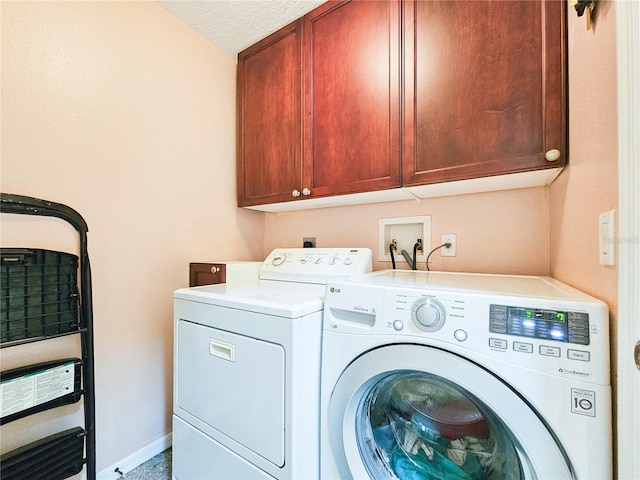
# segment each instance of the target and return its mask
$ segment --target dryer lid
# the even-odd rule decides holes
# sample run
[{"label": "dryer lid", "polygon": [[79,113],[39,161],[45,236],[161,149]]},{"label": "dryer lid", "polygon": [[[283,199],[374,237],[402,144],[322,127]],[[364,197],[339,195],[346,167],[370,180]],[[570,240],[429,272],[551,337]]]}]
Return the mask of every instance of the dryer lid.
[{"label": "dryer lid", "polygon": [[299,318],[323,310],[325,285],[303,284],[288,282],[261,281],[255,284],[237,285],[222,284],[180,289],[174,292],[174,298],[193,301],[202,303],[291,319]]},{"label": "dryer lid", "polygon": [[344,279],[355,275],[372,272],[372,251],[367,248],[279,248],[273,250],[265,260],[259,270],[259,281],[252,281],[241,283],[212,285],[179,289],[174,292],[174,298],[193,301],[291,319],[299,318],[323,310],[325,286],[328,279]]}]

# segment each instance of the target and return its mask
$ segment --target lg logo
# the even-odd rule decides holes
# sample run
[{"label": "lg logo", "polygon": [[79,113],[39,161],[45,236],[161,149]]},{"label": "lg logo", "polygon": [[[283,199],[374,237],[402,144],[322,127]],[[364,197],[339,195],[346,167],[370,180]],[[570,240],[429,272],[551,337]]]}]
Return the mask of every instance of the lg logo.
[{"label": "lg logo", "polygon": [[339,293],[342,291],[338,288],[334,287],[330,287],[330,292],[333,293]]}]

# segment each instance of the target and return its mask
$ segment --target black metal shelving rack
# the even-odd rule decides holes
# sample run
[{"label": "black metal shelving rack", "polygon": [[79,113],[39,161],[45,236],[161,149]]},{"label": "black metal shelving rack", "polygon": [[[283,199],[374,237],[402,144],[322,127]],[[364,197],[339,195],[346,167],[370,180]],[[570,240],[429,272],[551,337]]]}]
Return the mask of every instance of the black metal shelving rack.
[{"label": "black metal shelving rack", "polygon": [[[54,217],[61,219],[72,225],[79,234],[80,240],[79,265],[75,256],[58,252],[26,250],[25,257],[34,262],[62,256],[63,260],[73,257],[80,274],[79,299],[77,288],[67,297],[72,297],[76,318],[70,321],[59,315],[61,325],[66,322],[62,328],[53,328],[49,325],[41,325],[39,331],[27,326],[23,338],[3,336],[0,348],[12,347],[29,342],[33,342],[66,335],[81,335],[81,359],[66,359],[23,367],[2,373],[2,381],[42,374],[51,376],[53,369],[67,366],[75,375],[73,392],[19,413],[1,419],[2,424],[50,408],[78,401],[83,396],[84,410],[84,428],[78,427],[58,433],[0,456],[0,477],[4,480],[63,479],[80,472],[85,466],[88,480],[96,480],[95,409],[94,354],[91,272],[87,246],[88,227],[82,216],[72,208],[61,204],[26,196],[2,193],[0,212],[4,213]],[[3,259],[24,263],[20,249],[12,249],[15,255]],[[15,320],[3,312],[3,322],[8,324]],[[3,297],[3,309],[9,302],[9,295]]]}]

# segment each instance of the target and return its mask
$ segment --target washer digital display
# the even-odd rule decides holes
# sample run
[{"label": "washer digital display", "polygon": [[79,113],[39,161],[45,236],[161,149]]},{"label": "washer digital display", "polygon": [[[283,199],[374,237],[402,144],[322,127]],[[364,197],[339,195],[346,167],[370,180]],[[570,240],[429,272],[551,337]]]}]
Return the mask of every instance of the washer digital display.
[{"label": "washer digital display", "polygon": [[504,334],[585,345],[589,345],[589,318],[587,313],[533,308],[491,304],[490,309],[490,332]]}]

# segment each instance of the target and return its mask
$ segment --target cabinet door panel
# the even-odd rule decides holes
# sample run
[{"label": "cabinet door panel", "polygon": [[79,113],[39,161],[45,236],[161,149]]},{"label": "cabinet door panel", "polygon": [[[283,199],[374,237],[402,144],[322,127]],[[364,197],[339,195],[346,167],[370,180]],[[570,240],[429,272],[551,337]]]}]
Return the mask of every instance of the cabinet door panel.
[{"label": "cabinet door panel", "polygon": [[305,17],[305,50],[309,55],[306,71],[306,113],[309,117],[305,138],[305,186],[310,187],[312,196],[390,188],[400,185],[399,25],[399,6],[397,2],[381,1],[354,1],[350,2],[329,2]]},{"label": "cabinet door panel", "polygon": [[302,140],[301,113],[301,49],[300,20],[283,29],[239,54],[238,67],[238,195],[240,206],[290,200],[293,189],[300,189],[302,178],[301,144]]},{"label": "cabinet door panel", "polygon": [[[406,78],[405,82],[404,185],[414,185],[508,173],[556,166],[565,159],[563,30],[564,6],[560,1],[420,1],[405,3]],[[562,152],[562,160],[551,165],[545,158],[545,151],[556,148]]]},{"label": "cabinet door panel", "polygon": [[199,263],[191,262],[189,265],[189,287],[209,285],[225,283],[226,281],[226,264],[222,263]]}]

